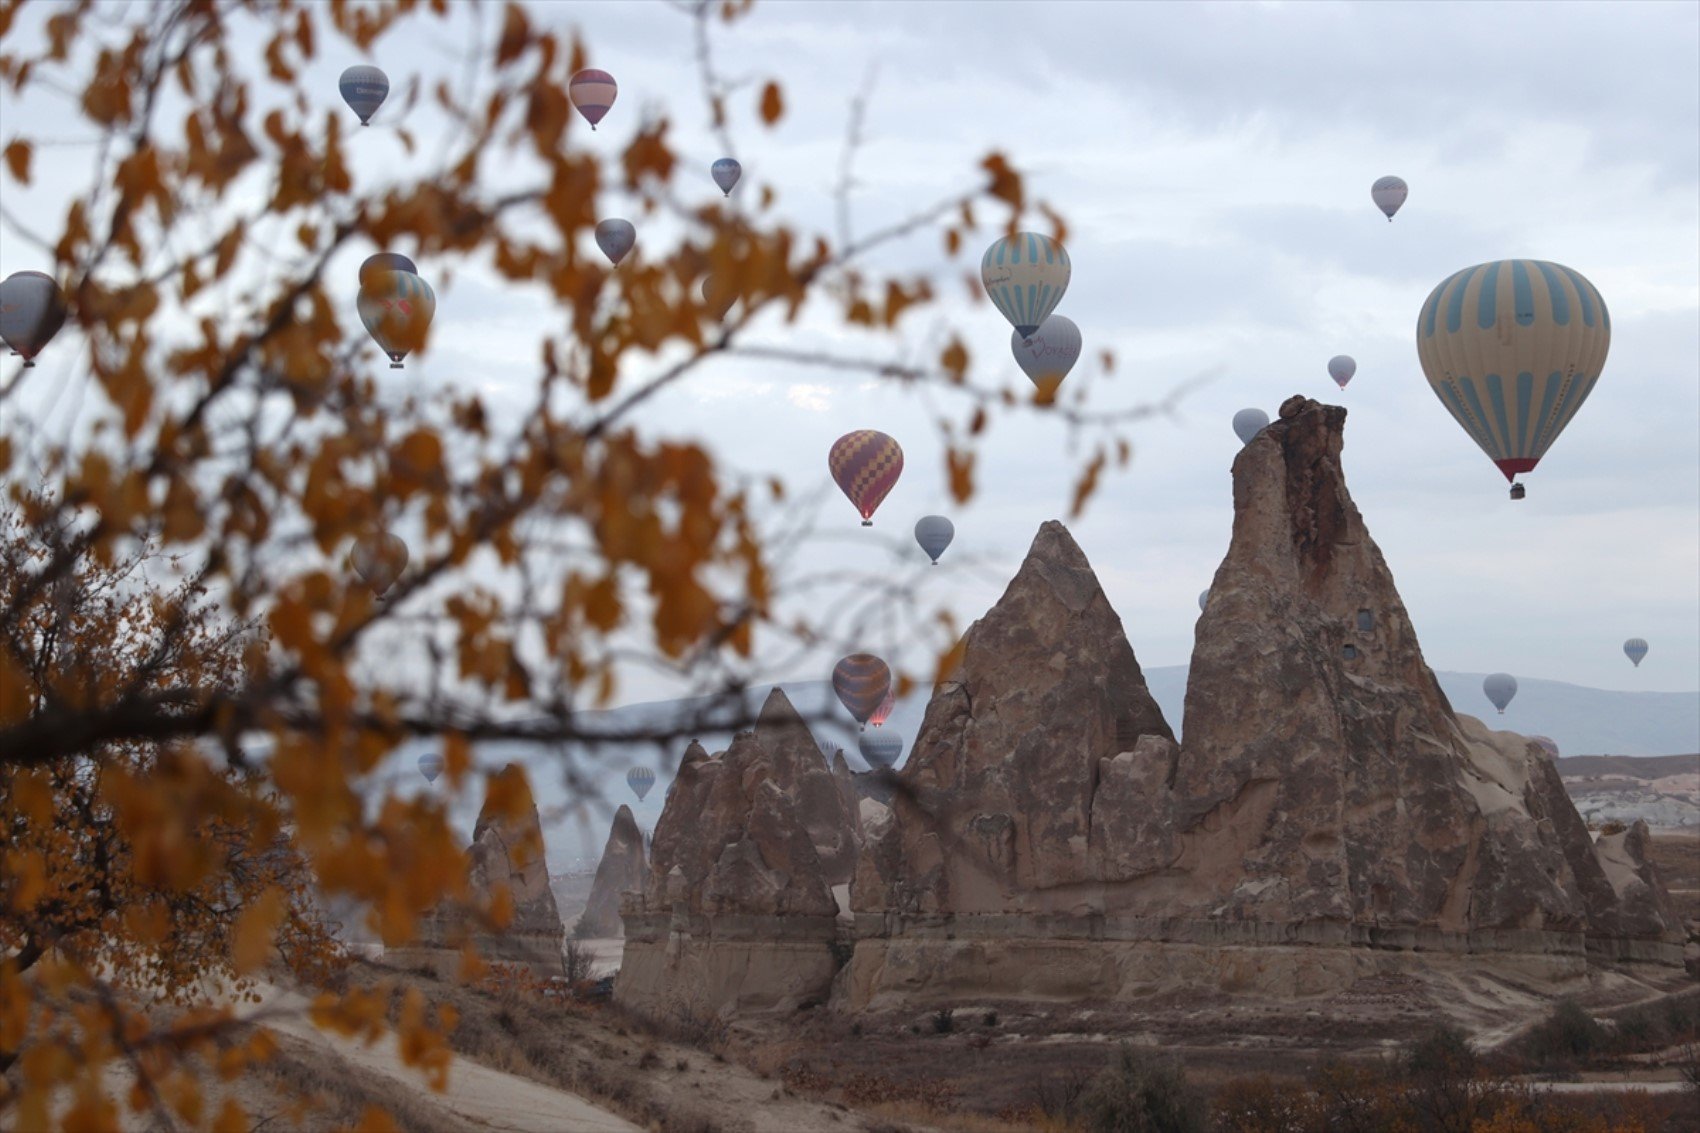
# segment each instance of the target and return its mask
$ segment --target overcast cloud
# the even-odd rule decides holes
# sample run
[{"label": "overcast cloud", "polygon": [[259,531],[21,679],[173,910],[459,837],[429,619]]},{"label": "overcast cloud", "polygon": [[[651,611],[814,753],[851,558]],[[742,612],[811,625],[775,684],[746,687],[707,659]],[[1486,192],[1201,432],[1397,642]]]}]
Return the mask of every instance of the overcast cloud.
[{"label": "overcast cloud", "polygon": [[[1179,417],[1138,426],[1134,464],[1108,479],[1085,520],[1071,524],[1148,667],[1186,662],[1197,604],[1227,546],[1233,411],[1300,393],[1349,407],[1345,459],[1351,489],[1395,574],[1432,666],[1463,671],[1501,670],[1610,689],[1700,690],[1700,6],[1692,4],[830,3],[767,2],[715,40],[723,73],[784,83],[788,114],[774,131],[753,122],[754,84],[735,97],[742,195],[772,184],[787,218],[828,233],[849,101],[875,69],[853,215],[864,231],[960,188],[988,149],[1004,150],[1069,221],[1073,279],[1060,311],[1080,324],[1090,353],[1109,347],[1120,361],[1107,380],[1084,360],[1069,384],[1093,381],[1098,408],[1149,401],[1204,373],[1220,376],[1184,400]],[[920,514],[951,513],[959,536],[929,585],[967,623],[994,601],[1041,521],[1064,514],[1079,460],[1061,423],[1028,415],[997,421],[979,459],[979,495],[967,509],[949,508],[933,416],[912,392],[854,375],[728,360],[654,402],[650,428],[703,430],[729,464],[811,489],[826,482],[825,449],[850,428],[880,427],[905,445],[907,470],[861,546],[850,505],[825,493],[823,523],[852,537],[830,547],[843,564],[881,570],[899,545],[907,570],[929,569],[906,535]],[[1512,505],[1496,470],[1431,395],[1417,364],[1413,328],[1422,298],[1453,269],[1511,255],[1558,260],[1592,279],[1613,311],[1612,351],[1596,392]],[[715,145],[700,101],[690,22],[664,5],[534,3],[536,22],[582,30],[593,63],[619,78],[620,100],[597,134],[575,131],[576,143],[617,152],[648,106],[668,106],[679,147],[707,200]],[[420,264],[440,297],[431,353],[408,364],[407,383],[474,383],[499,407],[524,404],[539,323],[558,324],[537,293],[500,284],[485,264]],[[935,231],[882,251],[880,266],[942,270],[951,319],[970,334],[979,376],[1026,388],[1008,350],[1009,327],[988,305],[969,306],[956,280],[979,256],[947,262]],[[456,40],[438,29],[383,40],[374,57],[400,89],[411,66],[437,68]],[[764,318],[751,337],[765,343],[891,351],[840,330],[817,308],[793,328]],[[77,177],[67,173],[7,202],[47,228]],[[1411,198],[1391,226],[1369,202],[1369,183],[1390,172],[1410,182]],[[397,150],[382,128],[361,132],[360,177],[378,176]],[[667,238],[611,192],[599,211],[638,222],[640,246]],[[1338,352],[1357,357],[1357,378],[1339,394],[1323,367]],[[36,267],[33,251],[6,234],[0,272]],[[1639,671],[1618,650],[1633,634],[1653,643]],[[634,673],[624,699],[651,699],[669,690]],[[348,53],[318,63],[329,103]],[[43,362],[49,381],[75,382],[69,364]],[[909,327],[914,344],[926,341],[930,316]],[[345,270],[350,307],[360,249]]]}]

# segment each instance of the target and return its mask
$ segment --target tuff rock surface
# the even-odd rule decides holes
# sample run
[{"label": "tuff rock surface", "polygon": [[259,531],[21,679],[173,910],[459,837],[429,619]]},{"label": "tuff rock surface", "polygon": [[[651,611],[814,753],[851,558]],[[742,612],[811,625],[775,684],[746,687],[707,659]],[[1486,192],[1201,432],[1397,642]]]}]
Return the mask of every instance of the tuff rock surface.
[{"label": "tuff rock surface", "polygon": [[[853,996],[906,981],[911,988],[962,964],[1025,971],[1048,960],[1033,952],[1008,965],[971,940],[1161,941],[1180,945],[1327,944],[1469,952],[1584,953],[1667,960],[1678,928],[1644,859],[1609,876],[1600,853],[1632,855],[1614,844],[1597,853],[1555,770],[1532,742],[1454,713],[1426,663],[1390,572],[1346,489],[1341,462],[1345,410],[1294,397],[1235,460],[1233,537],[1199,622],[1186,701],[1185,745],[1177,745],[1146,690],[1131,649],[1082,552],[1059,524],[1045,523],[1006,594],[963,638],[961,667],[936,689],[909,762],[898,776],[890,822],[868,828],[851,901],[860,918]],[[1099,946],[1096,959],[1069,946],[1086,984],[1127,987],[1137,962]],[[928,938],[956,941],[926,957],[903,942]]]},{"label": "tuff rock surface", "polygon": [[726,753],[711,758],[694,742],[686,753],[654,835],[643,905],[652,910],[671,910],[669,886],[678,891],[691,913],[814,914],[833,911],[830,886],[848,880],[856,856],[855,815],[808,729],[783,693],[775,688],[763,706],[753,731],[737,734]]},{"label": "tuff rock surface", "polygon": [[576,936],[611,937],[622,935],[623,930],[620,918],[621,897],[626,892],[642,890],[647,874],[642,833],[629,806],[621,805],[616,812],[586,907],[576,926]]}]

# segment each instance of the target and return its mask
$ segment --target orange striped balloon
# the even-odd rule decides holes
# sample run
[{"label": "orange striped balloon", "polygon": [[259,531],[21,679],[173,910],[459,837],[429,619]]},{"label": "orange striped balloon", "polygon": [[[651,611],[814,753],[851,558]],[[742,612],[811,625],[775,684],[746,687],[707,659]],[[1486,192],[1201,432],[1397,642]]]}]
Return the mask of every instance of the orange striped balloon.
[{"label": "orange striped balloon", "polygon": [[863,525],[868,526],[875,511],[896,484],[903,467],[902,449],[892,437],[874,430],[859,430],[838,438],[829,452],[829,465],[833,478],[861,515]]},{"label": "orange striped balloon", "polygon": [[864,727],[890,692],[892,681],[890,669],[883,660],[873,654],[859,653],[845,656],[835,666],[832,677],[834,691],[853,717]]}]

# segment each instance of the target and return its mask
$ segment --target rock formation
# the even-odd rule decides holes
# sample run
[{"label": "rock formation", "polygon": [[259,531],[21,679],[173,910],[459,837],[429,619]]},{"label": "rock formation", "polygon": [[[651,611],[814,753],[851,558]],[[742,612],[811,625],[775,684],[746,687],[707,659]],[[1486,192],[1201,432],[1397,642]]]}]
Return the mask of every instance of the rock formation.
[{"label": "rock formation", "polygon": [[583,937],[610,937],[622,935],[620,916],[621,894],[641,890],[647,874],[642,833],[629,807],[621,805],[616,812],[586,907],[575,927],[575,935]]},{"label": "rock formation", "polygon": [[[476,908],[488,908],[502,900],[510,904],[513,917],[500,933],[490,933],[456,910],[444,906],[433,912],[424,926],[419,951],[429,954],[458,948],[469,936],[484,959],[527,964],[543,975],[560,975],[563,931],[549,879],[540,819],[522,767],[511,763],[492,775],[467,854],[470,903]],[[399,963],[409,963],[411,950],[403,948],[392,958]],[[430,954],[419,958],[437,962],[444,957]]]},{"label": "rock formation", "polygon": [[1455,714],[1426,664],[1390,573],[1346,490],[1340,459],[1345,411],[1296,397],[1235,459],[1233,539],[1200,618],[1186,701],[1185,744],[1179,747],[1146,690],[1131,649],[1084,556],[1058,523],[1045,524],[1006,594],[964,637],[961,669],[937,688],[908,764],[899,775],[890,822],[868,828],[853,895],[859,941],[843,994],[856,1007],[882,996],[977,991],[1047,995],[1128,995],[1176,978],[1297,994],[1343,986],[1363,967],[1365,950],[1526,954],[1574,972],[1586,957],[1676,960],[1678,933],[1654,879],[1627,866],[1609,877],[1553,766],[1530,741]]},{"label": "rock formation", "polygon": [[830,947],[838,908],[831,887],[848,880],[856,856],[855,815],[806,726],[782,692],[775,689],[764,705],[753,731],[738,734],[725,754],[710,758],[697,744],[688,750],[654,835],[651,861],[643,890],[622,904],[627,940],[616,995],[640,1009],[702,1014],[794,1006],[805,999],[823,997],[836,967]]}]

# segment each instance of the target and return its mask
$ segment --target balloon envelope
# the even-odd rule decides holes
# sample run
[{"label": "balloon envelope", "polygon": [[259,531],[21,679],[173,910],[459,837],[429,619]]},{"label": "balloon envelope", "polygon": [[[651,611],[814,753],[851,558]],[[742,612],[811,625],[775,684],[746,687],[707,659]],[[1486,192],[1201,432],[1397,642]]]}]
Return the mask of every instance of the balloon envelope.
[{"label": "balloon envelope", "polygon": [[982,281],[988,297],[1023,339],[1031,338],[1054,310],[1066,291],[1071,273],[1071,264],[1066,251],[1061,245],[1038,233],[1020,232],[1012,237],[1001,238],[989,247],[982,258]]},{"label": "balloon envelope", "polygon": [[1386,215],[1390,222],[1408,196],[1408,186],[1400,177],[1390,175],[1379,178],[1372,186],[1372,198],[1379,209]]},{"label": "balloon envelope", "polygon": [[33,359],[63,326],[66,310],[59,287],[52,277],[37,271],[19,271],[0,282],[0,336],[10,348],[25,358],[25,366],[33,365]]},{"label": "balloon envelope", "polygon": [[718,187],[722,188],[724,194],[729,197],[731,190],[738,182],[741,176],[741,165],[737,160],[730,158],[722,158],[715,161],[711,167],[711,176]]},{"label": "balloon envelope", "polygon": [[1232,422],[1234,431],[1243,443],[1248,443],[1270,423],[1268,415],[1260,409],[1248,408],[1237,411]]},{"label": "balloon envelope", "polygon": [[948,547],[953,540],[954,534],[953,522],[944,516],[929,515],[921,518],[915,525],[914,534],[917,542],[936,566],[939,557]]},{"label": "balloon envelope", "polygon": [[414,262],[407,257],[396,253],[380,252],[369,257],[362,263],[359,273],[359,283],[363,288],[369,284],[376,286],[381,285],[383,272],[399,271],[415,275],[419,272]]},{"label": "balloon envelope", "polygon": [[647,795],[653,787],[655,780],[655,775],[653,771],[647,768],[637,767],[629,770],[626,777],[628,785],[641,802]]},{"label": "balloon envelope", "polygon": [[1209,590],[1200,591],[1198,598],[1198,605],[1201,612],[1206,609],[1209,596]]},{"label": "balloon envelope", "polygon": [[598,222],[595,229],[595,239],[598,246],[611,261],[617,266],[635,245],[635,227],[628,221],[617,217]]},{"label": "balloon envelope", "polygon": [[1649,646],[1646,640],[1638,637],[1625,640],[1622,650],[1637,668],[1648,652]]},{"label": "balloon envelope", "polygon": [[1534,468],[1592,391],[1610,348],[1610,320],[1603,300],[1593,285],[1578,273],[1561,265],[1537,260],[1504,260],[1476,265],[1451,275],[1433,290],[1420,311],[1417,327],[1418,355],[1427,380],[1442,404],[1509,480]]},{"label": "balloon envelope", "polygon": [[897,442],[888,435],[872,430],[858,430],[838,438],[829,451],[829,467],[835,481],[859,512],[864,525],[870,525],[874,512],[896,483],[903,469],[903,453]]},{"label": "balloon envelope", "polygon": [[381,69],[370,65],[355,65],[344,70],[339,81],[339,90],[345,101],[359,117],[363,126],[369,124],[369,120],[385,100],[390,88],[388,77]]},{"label": "balloon envelope", "polygon": [[1331,358],[1327,367],[1330,376],[1340,388],[1344,389],[1355,373],[1356,363],[1354,359],[1344,354]]},{"label": "balloon envelope", "polygon": [[1560,756],[1560,750],[1556,742],[1548,736],[1532,736],[1528,738],[1539,747],[1549,758],[1556,759]]},{"label": "balloon envelope", "polygon": [[889,718],[895,706],[894,693],[888,689],[887,693],[873,713],[869,717],[867,722],[877,728],[883,726]]},{"label": "balloon envelope", "polygon": [[1053,314],[1043,321],[1028,340],[1018,331],[1012,331],[1011,345],[1014,357],[1028,378],[1041,390],[1053,388],[1072,370],[1082,352],[1082,336],[1076,324],[1065,316]]},{"label": "balloon envelope", "polygon": [[444,769],[445,765],[444,757],[438,752],[426,752],[419,757],[417,764],[419,770],[429,783],[434,783]]},{"label": "balloon envelope", "polygon": [[386,531],[362,537],[353,545],[349,560],[350,566],[358,577],[378,595],[382,596],[400,576],[410,558],[407,546],[399,537]]},{"label": "balloon envelope", "polygon": [[834,691],[853,717],[864,726],[890,691],[892,683],[890,670],[884,661],[872,654],[859,653],[845,656],[835,666],[832,677]]},{"label": "balloon envelope", "polygon": [[876,732],[862,732],[858,738],[858,745],[861,755],[871,768],[891,768],[902,755],[904,741],[901,735],[894,730],[883,729]]},{"label": "balloon envelope", "polygon": [[1483,683],[1483,690],[1487,697],[1502,714],[1517,692],[1518,686],[1514,677],[1504,673],[1495,673],[1486,677]]},{"label": "balloon envelope", "polygon": [[613,77],[605,71],[594,69],[585,69],[575,73],[569,83],[569,95],[574,105],[594,129],[612,106],[617,96],[617,85]]},{"label": "balloon envelope", "polygon": [[372,283],[362,285],[357,302],[359,314],[369,333],[391,359],[392,368],[401,368],[401,363],[408,353],[422,347],[435,310],[435,297],[430,287],[417,275],[402,271],[381,271],[372,272]]}]

